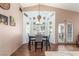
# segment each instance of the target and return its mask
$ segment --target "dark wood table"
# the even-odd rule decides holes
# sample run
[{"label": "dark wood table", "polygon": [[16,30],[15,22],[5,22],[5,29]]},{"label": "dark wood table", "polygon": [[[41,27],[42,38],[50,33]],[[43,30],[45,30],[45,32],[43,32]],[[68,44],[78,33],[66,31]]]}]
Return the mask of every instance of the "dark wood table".
[{"label": "dark wood table", "polygon": [[[31,45],[30,45],[32,38],[37,38],[34,36],[29,36],[29,46],[28,44],[29,47],[29,51],[31,49]],[[47,48],[47,44],[48,36],[43,36],[41,37],[46,38],[46,51],[48,47]]]}]

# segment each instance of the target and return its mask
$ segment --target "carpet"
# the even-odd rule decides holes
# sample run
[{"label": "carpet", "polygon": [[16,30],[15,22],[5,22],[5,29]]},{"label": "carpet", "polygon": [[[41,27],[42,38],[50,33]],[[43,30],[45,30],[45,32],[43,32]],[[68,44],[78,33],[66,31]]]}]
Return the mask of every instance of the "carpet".
[{"label": "carpet", "polygon": [[45,56],[79,56],[79,51],[46,51],[45,54]]}]

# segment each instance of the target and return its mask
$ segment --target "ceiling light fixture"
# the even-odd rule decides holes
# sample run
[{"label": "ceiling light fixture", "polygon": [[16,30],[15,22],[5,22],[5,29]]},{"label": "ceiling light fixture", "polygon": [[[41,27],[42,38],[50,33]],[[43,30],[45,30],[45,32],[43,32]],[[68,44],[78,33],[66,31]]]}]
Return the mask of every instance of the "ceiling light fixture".
[{"label": "ceiling light fixture", "polygon": [[37,6],[39,6],[38,10],[39,8],[38,12],[39,10],[39,15],[37,16],[39,23],[41,18],[40,11],[40,4]]}]

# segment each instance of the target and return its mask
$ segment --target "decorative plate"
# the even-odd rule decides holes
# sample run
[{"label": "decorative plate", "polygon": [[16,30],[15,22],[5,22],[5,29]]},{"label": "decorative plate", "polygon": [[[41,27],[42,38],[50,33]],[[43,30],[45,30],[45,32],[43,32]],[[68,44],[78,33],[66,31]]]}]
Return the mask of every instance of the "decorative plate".
[{"label": "decorative plate", "polygon": [[49,23],[51,26],[52,22],[52,21],[50,21]]},{"label": "decorative plate", "polygon": [[11,9],[10,8],[10,3],[0,3],[0,7],[5,10]]}]

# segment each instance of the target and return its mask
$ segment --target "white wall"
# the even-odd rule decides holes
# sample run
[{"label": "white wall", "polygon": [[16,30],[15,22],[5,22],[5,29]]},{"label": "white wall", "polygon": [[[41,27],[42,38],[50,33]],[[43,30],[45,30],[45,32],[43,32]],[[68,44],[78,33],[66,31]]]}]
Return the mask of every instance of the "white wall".
[{"label": "white wall", "polygon": [[27,17],[26,19],[25,15],[23,15],[23,44],[26,43],[28,43],[29,39],[28,41],[28,34],[25,32],[29,30],[26,30],[26,25],[27,27],[26,23]]},{"label": "white wall", "polygon": [[55,12],[51,19],[52,21],[52,32],[49,34],[51,34],[50,37],[50,42],[52,43],[56,43],[55,34]]},{"label": "white wall", "polygon": [[4,10],[0,8],[0,14],[1,14],[5,15],[9,17],[9,16],[13,16],[15,18],[16,26],[5,25],[0,23],[0,55],[11,55],[16,49],[22,45],[22,14],[19,10],[20,5],[16,3],[12,3],[9,10]]}]

